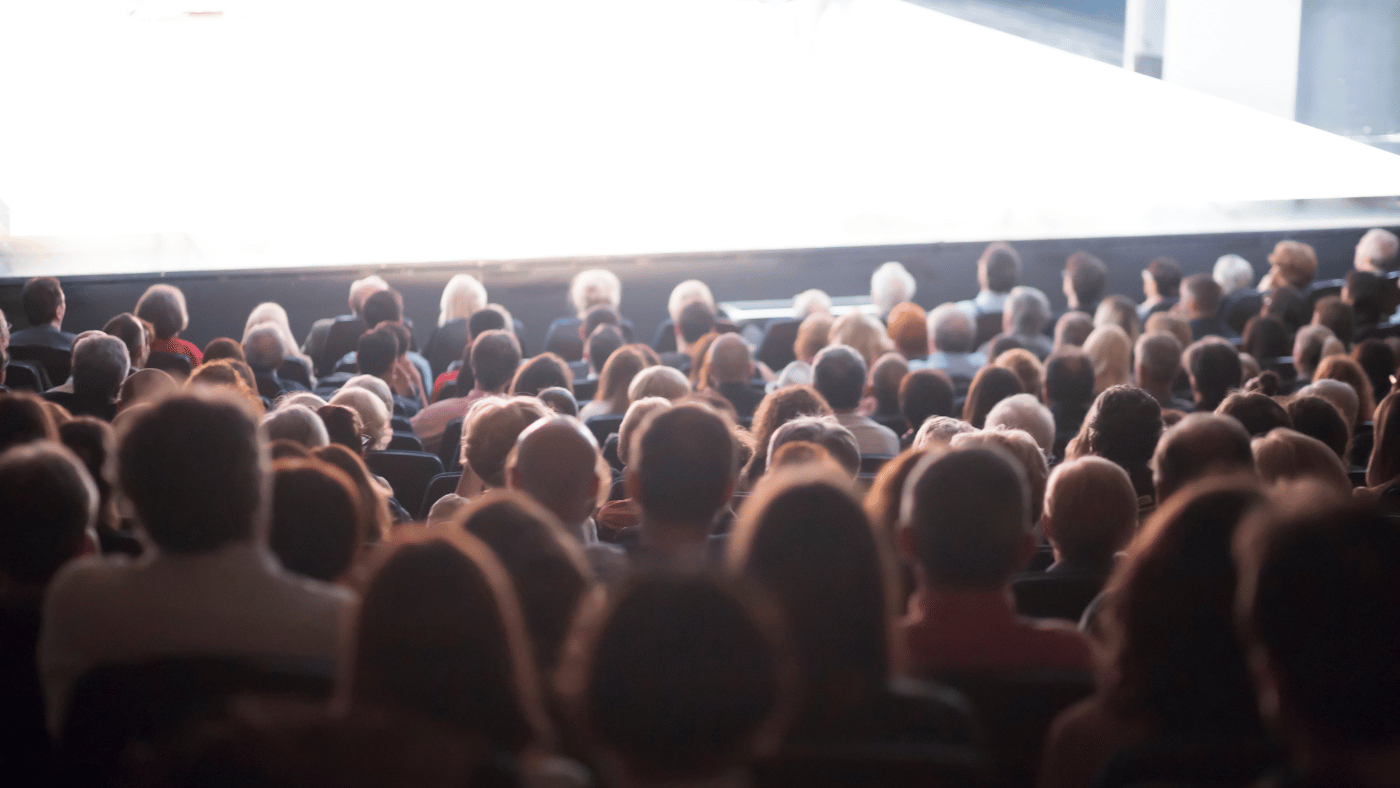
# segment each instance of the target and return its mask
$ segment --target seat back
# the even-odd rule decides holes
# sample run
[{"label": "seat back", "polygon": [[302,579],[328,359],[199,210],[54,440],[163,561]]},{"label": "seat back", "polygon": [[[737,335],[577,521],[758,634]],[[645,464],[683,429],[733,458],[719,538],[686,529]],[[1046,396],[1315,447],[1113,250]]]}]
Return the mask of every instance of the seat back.
[{"label": "seat back", "polygon": [[463,418],[455,418],[447,423],[442,434],[438,452],[438,456],[442,463],[445,471],[461,470],[460,459],[460,444],[463,422]]},{"label": "seat back", "polygon": [[888,461],[892,459],[892,455],[878,454],[862,454],[860,457],[859,473],[866,474],[877,474]]},{"label": "seat back", "polygon": [[1132,786],[1177,784],[1197,787],[1234,788],[1257,784],[1266,772],[1286,759],[1286,753],[1264,738],[1226,739],[1201,739],[1189,740],[1173,739],[1152,740],[1119,750],[1108,761],[1100,771],[1095,784],[1096,788],[1124,788]]},{"label": "seat back", "polygon": [[8,388],[25,390],[41,393],[52,387],[44,367],[36,362],[20,361],[11,359],[7,365],[4,383]]},{"label": "seat back", "polygon": [[282,378],[299,384],[309,391],[313,388],[313,384],[310,373],[306,365],[299,358],[288,358],[277,370],[278,376]]},{"label": "seat back", "polygon": [[1003,312],[984,312],[977,315],[976,326],[977,331],[975,345],[979,347],[990,340],[1003,330]]},{"label": "seat back", "polygon": [[571,383],[574,396],[580,407],[585,403],[593,399],[597,392],[599,385],[599,379],[595,378],[584,380],[576,380]]},{"label": "seat back", "polygon": [[1342,279],[1314,281],[1307,289],[1306,294],[1309,317],[1318,301],[1326,297],[1339,295],[1345,283]]},{"label": "seat back", "polygon": [[991,784],[986,770],[975,751],[966,748],[926,745],[883,744],[853,744],[791,749],[754,764],[754,783],[757,788],[864,788],[869,785],[887,788],[984,788]]},{"label": "seat back", "polygon": [[394,451],[406,451],[422,453],[425,450],[422,443],[415,434],[395,431],[386,449]]},{"label": "seat back", "polygon": [[42,367],[53,385],[61,384],[68,379],[71,371],[71,350],[55,348],[39,345],[11,345],[6,352],[12,360],[31,362]]},{"label": "seat back", "polygon": [[599,446],[603,446],[610,435],[619,431],[623,416],[614,414],[589,417],[585,423],[595,437]]},{"label": "seat back", "polygon": [[1039,572],[1021,575],[1013,580],[1012,586],[1017,612],[1026,617],[1060,619],[1077,623],[1089,605],[1103,589],[1107,577],[1095,575],[1074,573],[1053,573]]},{"label": "seat back", "polygon": [[357,349],[359,337],[369,329],[362,319],[356,316],[342,316],[335,319],[328,330],[325,342],[318,357],[313,359],[317,376],[329,375],[334,371],[336,363],[346,354]]},{"label": "seat back", "polygon": [[432,506],[445,496],[454,493],[460,481],[462,474],[461,470],[454,472],[447,472],[436,475],[432,478],[427,486],[425,494],[421,503],[418,515],[419,519],[425,520],[431,510]]},{"label": "seat back", "polygon": [[395,499],[410,513],[421,504],[431,479],[444,471],[441,461],[436,455],[422,452],[396,451],[385,450],[369,452],[364,457],[367,466],[371,472],[384,478],[393,490]]}]

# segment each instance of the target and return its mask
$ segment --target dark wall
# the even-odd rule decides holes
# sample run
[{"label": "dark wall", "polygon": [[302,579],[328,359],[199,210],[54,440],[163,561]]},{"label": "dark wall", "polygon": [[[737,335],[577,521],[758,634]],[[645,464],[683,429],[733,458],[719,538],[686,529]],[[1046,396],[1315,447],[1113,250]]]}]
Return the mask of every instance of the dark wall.
[{"label": "dark wall", "polygon": [[[64,329],[75,332],[100,327],[115,313],[131,310],[146,286],[161,281],[179,286],[187,297],[192,323],[182,336],[201,346],[217,336],[241,337],[245,318],[257,303],[269,300],[281,303],[289,313],[294,334],[303,339],[313,319],[345,313],[348,283],[375,270],[404,294],[407,315],[415,322],[420,345],[436,324],[441,288],[454,273],[467,272],[483,278],[492,300],[503,304],[527,326],[526,348],[537,353],[550,320],[565,313],[568,281],[578,269],[600,265],[615,270],[624,282],[623,309],[646,340],[665,317],[666,300],[674,284],[692,276],[709,282],[718,301],[786,297],[815,286],[835,296],[868,293],[870,271],[886,260],[901,260],[918,279],[917,302],[926,308],[976,294],[975,262],[985,244],[979,242],[835,249],[752,252],[449,266],[396,265],[373,268],[184,273],[161,276],[74,277],[64,280],[68,309]],[[1288,237],[1314,245],[1320,260],[1319,278],[1339,278],[1351,266],[1354,246],[1364,231],[1350,230],[1028,241],[1015,243],[1025,262],[1023,282],[1043,289],[1058,308],[1064,306],[1060,274],[1066,256],[1082,248],[1105,260],[1110,270],[1109,290],[1141,299],[1140,271],[1148,260],[1163,255],[1177,259],[1188,273],[1210,270],[1218,256],[1232,252],[1248,258],[1260,276],[1267,270],[1266,257],[1276,242]],[[22,280],[0,280],[0,308],[17,329],[27,325],[18,302]]]}]

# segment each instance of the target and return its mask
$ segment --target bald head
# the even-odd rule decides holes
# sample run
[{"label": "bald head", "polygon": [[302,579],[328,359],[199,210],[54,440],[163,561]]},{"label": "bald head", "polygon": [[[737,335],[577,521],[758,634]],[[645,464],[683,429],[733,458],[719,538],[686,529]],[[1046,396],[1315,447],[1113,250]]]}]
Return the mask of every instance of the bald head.
[{"label": "bald head", "polygon": [[747,343],[736,333],[725,333],[715,338],[710,348],[710,371],[716,383],[745,383],[753,374],[753,366],[751,353]]},{"label": "bald head", "polygon": [[1170,387],[1181,366],[1183,347],[1176,337],[1169,334],[1159,333],[1155,334],[1143,334],[1137,342],[1135,354],[1135,375],[1138,386],[1146,390],[1155,391],[1165,387]]},{"label": "bald head", "polygon": [[1187,416],[1162,435],[1152,460],[1156,498],[1159,506],[1172,495],[1191,482],[1209,475],[1254,472],[1254,461],[1249,435],[1238,420],[1225,416],[1198,413]]},{"label": "bald head", "polygon": [[591,516],[597,505],[603,482],[599,471],[600,455],[592,434],[576,419],[561,416],[537,421],[520,434],[513,452],[508,461],[507,474],[508,487],[527,493],[569,526],[581,523]]},{"label": "bald head", "polygon": [[1111,568],[1113,556],[1131,537],[1137,525],[1138,498],[1128,474],[1117,464],[1099,457],[1090,456],[1064,462],[1052,472],[1047,487],[1044,512],[1047,537],[1056,551],[1057,558],[1077,567],[1105,570]]},{"label": "bald head", "polygon": [[1383,275],[1400,267],[1400,238],[1388,230],[1377,228],[1368,231],[1356,246],[1354,264],[1356,269]]}]

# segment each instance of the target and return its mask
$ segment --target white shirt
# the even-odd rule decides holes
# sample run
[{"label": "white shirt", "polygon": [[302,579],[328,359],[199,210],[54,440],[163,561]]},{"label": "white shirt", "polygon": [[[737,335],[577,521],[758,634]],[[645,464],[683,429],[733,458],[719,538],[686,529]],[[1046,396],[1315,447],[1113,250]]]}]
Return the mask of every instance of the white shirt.
[{"label": "white shirt", "polygon": [[837,421],[854,435],[861,455],[886,455],[893,456],[900,453],[900,439],[892,430],[854,411],[834,414]]}]

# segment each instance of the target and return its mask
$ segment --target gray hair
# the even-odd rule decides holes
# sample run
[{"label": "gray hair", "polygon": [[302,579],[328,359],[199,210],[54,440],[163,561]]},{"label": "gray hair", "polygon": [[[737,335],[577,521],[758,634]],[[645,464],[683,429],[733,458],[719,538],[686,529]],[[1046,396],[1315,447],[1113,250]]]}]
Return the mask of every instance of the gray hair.
[{"label": "gray hair", "polygon": [[953,303],[945,303],[930,311],[926,319],[929,341],[932,349],[944,352],[971,352],[976,336],[976,328],[972,319],[965,310]]},{"label": "gray hair", "polygon": [[385,381],[372,375],[361,374],[350,378],[341,389],[360,388],[368,391],[381,401],[391,415],[394,409],[393,393]]},{"label": "gray hair", "polygon": [[129,350],[121,339],[113,336],[97,333],[86,337],[75,343],[72,353],[72,366],[73,388],[75,394],[98,396],[107,401],[115,401],[130,368]]},{"label": "gray hair", "polygon": [[1390,231],[1378,227],[1367,231],[1357,244],[1355,256],[1356,268],[1362,268],[1363,261],[1374,272],[1383,274],[1394,270],[1400,266],[1400,238]]},{"label": "gray hair", "polygon": [[702,281],[695,279],[690,279],[677,284],[673,289],[668,301],[668,313],[672,321],[678,323],[682,312],[687,305],[697,302],[705,304],[711,311],[715,311],[715,300],[709,287]]},{"label": "gray hair", "polygon": [[1222,295],[1228,294],[1237,290],[1249,287],[1254,279],[1254,270],[1247,260],[1236,254],[1226,254],[1217,259],[1211,276],[1222,289]]},{"label": "gray hair", "polygon": [[1037,288],[1026,286],[1017,286],[1010,291],[1004,306],[1003,326],[1010,329],[1011,333],[1022,335],[1040,335],[1051,318],[1051,305],[1045,294]]},{"label": "gray hair", "polygon": [[292,405],[279,408],[265,415],[261,420],[260,429],[267,440],[288,439],[311,449],[319,448],[328,445],[329,437],[324,423],[316,413],[304,405]]},{"label": "gray hair", "polygon": [[486,288],[479,280],[469,274],[457,274],[452,277],[445,286],[440,301],[440,310],[438,325],[442,326],[454,320],[468,318],[486,306],[488,298]]},{"label": "gray hair", "polygon": [[911,300],[916,291],[916,279],[901,263],[892,261],[883,264],[874,271],[871,278],[871,297],[880,315],[886,314],[896,305]]},{"label": "gray hair", "polygon": [[377,275],[371,275],[352,282],[349,289],[349,306],[352,312],[358,315],[362,309],[364,301],[370,296],[377,292],[390,289],[388,283],[381,277]]},{"label": "gray hair", "polygon": [[830,313],[832,304],[830,296],[825,292],[819,289],[810,289],[797,294],[793,299],[793,312],[796,319],[801,320],[814,313]]},{"label": "gray hair", "polygon": [[569,293],[569,302],[580,318],[591,308],[598,305],[606,305],[616,309],[620,303],[621,295],[621,282],[615,273],[606,269],[595,268],[582,271],[572,278]]},{"label": "gray hair", "polygon": [[664,397],[653,396],[640,398],[631,402],[623,418],[618,430],[619,441],[617,447],[618,458],[625,467],[629,463],[631,439],[633,434],[637,428],[651,413],[670,408],[672,404],[671,400]]},{"label": "gray hair", "polygon": [[804,441],[822,446],[853,478],[859,474],[860,452],[855,436],[832,416],[801,416],[783,423],[771,436],[767,450],[767,468],[775,468],[774,457],[781,446],[789,442]]},{"label": "gray hair", "polygon": [[691,393],[691,385],[682,373],[672,367],[658,365],[645,368],[634,376],[628,388],[629,402],[649,397],[661,397],[670,401],[674,401]]},{"label": "gray hair", "polygon": [[242,344],[246,362],[255,370],[276,370],[286,359],[286,350],[281,333],[272,322],[264,322],[249,328],[245,334]]},{"label": "gray hair", "polygon": [[918,430],[912,444],[912,448],[921,448],[936,443],[949,444],[956,435],[978,431],[972,425],[962,420],[947,416],[929,416]]},{"label": "gray hair", "polygon": [[349,407],[359,415],[365,435],[371,439],[368,449],[384,449],[392,438],[391,409],[386,408],[384,403],[377,395],[364,388],[347,386],[343,387],[332,396],[329,404]]},{"label": "gray hair", "polygon": [[994,406],[988,414],[985,421],[985,427],[990,430],[1000,428],[1020,430],[1024,431],[1032,437],[1045,455],[1049,457],[1053,449],[1055,437],[1055,426],[1052,413],[1032,394],[1022,393],[1003,399]]}]

